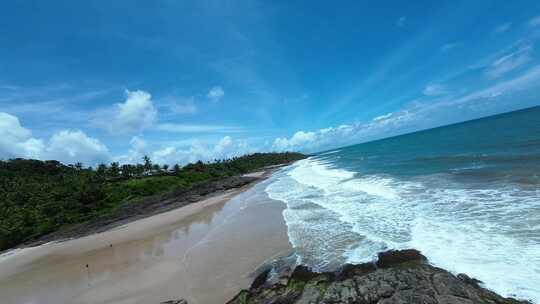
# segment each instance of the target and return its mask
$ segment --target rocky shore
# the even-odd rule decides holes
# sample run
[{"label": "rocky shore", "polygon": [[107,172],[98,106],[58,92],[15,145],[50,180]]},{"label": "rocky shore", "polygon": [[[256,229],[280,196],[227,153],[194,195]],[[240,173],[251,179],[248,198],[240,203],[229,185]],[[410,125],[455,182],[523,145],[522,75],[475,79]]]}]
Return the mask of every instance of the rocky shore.
[{"label": "rocky shore", "polygon": [[456,276],[445,270],[430,265],[425,257],[418,250],[408,250],[380,252],[377,262],[354,265],[344,265],[340,270],[333,272],[316,273],[304,266],[288,267],[283,265],[268,267],[257,276],[249,290],[243,290],[227,304],[269,303],[314,303],[368,303],[395,304],[402,303],[435,304],[467,304],[476,303],[507,304],[530,303],[510,298],[505,298],[482,287],[481,282],[462,274]]}]

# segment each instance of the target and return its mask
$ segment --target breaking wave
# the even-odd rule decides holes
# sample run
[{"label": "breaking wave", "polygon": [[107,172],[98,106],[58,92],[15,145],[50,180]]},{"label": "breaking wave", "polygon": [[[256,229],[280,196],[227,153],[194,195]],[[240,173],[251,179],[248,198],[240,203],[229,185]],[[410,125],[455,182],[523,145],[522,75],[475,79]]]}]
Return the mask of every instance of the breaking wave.
[{"label": "breaking wave", "polygon": [[442,174],[403,179],[387,175],[363,175],[340,168],[327,161],[315,158],[310,158],[298,162],[275,175],[265,190],[269,196],[287,204],[284,217],[288,227],[289,238],[303,263],[320,270],[328,270],[347,262],[357,263],[371,260],[382,250],[414,247],[420,250],[436,265],[457,273],[463,272],[484,282],[486,287],[504,295],[528,299],[540,303],[540,211],[540,190],[520,189],[513,186],[467,187],[452,180],[449,176]]}]

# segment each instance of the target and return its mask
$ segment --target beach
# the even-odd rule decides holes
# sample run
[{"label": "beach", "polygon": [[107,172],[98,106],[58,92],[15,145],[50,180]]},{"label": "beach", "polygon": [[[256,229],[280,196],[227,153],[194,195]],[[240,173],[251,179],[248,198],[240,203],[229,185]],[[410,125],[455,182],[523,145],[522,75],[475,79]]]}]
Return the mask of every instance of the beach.
[{"label": "beach", "polygon": [[285,204],[268,198],[265,193],[266,180],[258,183],[227,191],[181,208],[138,220],[104,232],[62,242],[53,242],[38,246],[9,251],[0,256],[0,291],[3,303],[119,303],[126,304],[153,303],[182,298],[191,303],[224,303],[230,299],[240,290],[249,286],[258,268],[278,257],[289,254],[292,250],[282,216]]}]

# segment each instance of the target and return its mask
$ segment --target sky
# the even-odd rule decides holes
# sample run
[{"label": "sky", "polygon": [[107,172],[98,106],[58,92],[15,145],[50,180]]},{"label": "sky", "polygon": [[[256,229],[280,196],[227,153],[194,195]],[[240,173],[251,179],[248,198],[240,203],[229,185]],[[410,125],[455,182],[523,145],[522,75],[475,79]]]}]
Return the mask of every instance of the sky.
[{"label": "sky", "polygon": [[66,163],[81,162],[86,165],[116,161],[123,163],[140,162],[143,155],[149,155],[156,163],[171,164],[227,158],[247,153],[273,151],[315,152],[499,113],[540,105],[540,1],[346,1],[335,3],[320,1],[14,1],[0,3],[0,158],[56,159]]}]

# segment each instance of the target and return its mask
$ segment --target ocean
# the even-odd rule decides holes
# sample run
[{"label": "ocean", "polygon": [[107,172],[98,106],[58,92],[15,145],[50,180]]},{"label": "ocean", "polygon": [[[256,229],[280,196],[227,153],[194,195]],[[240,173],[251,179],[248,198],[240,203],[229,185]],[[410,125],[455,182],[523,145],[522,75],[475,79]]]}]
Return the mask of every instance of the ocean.
[{"label": "ocean", "polygon": [[503,295],[529,299],[540,304],[540,107],[527,109],[323,152],[289,166],[273,176],[265,191],[273,199],[283,201],[287,206],[283,213],[288,229],[289,238],[301,262],[318,270],[331,270],[346,262],[357,263],[373,260],[378,252],[389,249],[416,248],[426,255],[432,264],[456,273],[465,273],[484,282],[484,286]]}]

